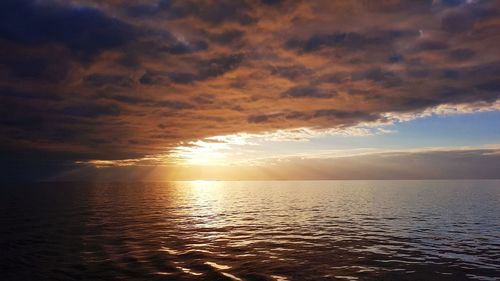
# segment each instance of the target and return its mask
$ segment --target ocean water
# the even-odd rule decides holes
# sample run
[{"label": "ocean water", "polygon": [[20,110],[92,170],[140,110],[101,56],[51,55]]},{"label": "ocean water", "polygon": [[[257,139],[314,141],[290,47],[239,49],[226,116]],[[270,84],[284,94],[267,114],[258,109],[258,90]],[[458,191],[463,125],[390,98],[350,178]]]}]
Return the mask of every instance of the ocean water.
[{"label": "ocean water", "polygon": [[87,183],[49,183],[2,186],[0,192],[0,280],[286,280],[500,280],[500,181],[316,181],[216,182],[118,183],[91,184]]}]

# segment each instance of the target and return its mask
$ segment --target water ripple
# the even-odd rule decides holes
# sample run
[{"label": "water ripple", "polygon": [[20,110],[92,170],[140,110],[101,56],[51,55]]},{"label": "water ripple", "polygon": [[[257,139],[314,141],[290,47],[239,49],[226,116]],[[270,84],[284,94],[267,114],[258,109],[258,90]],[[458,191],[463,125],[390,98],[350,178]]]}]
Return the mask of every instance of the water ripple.
[{"label": "water ripple", "polygon": [[286,281],[299,280],[500,280],[500,181],[330,181],[306,182],[250,182],[70,184],[47,184],[7,187],[0,191],[0,266],[3,280],[266,280]]}]

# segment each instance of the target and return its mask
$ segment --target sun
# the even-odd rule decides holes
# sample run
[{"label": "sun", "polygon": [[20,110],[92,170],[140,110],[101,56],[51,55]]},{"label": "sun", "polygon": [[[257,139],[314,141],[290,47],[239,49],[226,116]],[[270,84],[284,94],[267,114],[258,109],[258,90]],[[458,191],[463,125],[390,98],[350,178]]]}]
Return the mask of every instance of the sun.
[{"label": "sun", "polygon": [[186,145],[179,146],[174,149],[172,156],[178,164],[195,165],[206,165],[223,164],[226,158],[228,148],[227,144],[223,142],[207,141],[198,140],[198,141],[191,142]]}]

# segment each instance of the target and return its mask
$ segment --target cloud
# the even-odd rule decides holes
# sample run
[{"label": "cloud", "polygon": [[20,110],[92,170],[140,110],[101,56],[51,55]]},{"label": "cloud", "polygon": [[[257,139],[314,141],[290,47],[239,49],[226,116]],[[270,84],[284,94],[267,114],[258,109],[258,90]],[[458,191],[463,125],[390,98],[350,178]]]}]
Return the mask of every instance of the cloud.
[{"label": "cloud", "polygon": [[102,116],[115,116],[120,114],[120,107],[114,104],[105,105],[87,104],[80,104],[76,106],[70,106],[63,108],[60,112],[65,115],[77,116],[78,117],[94,118]]},{"label": "cloud", "polygon": [[244,31],[236,29],[231,29],[218,33],[214,33],[209,36],[211,40],[221,44],[227,44],[241,39],[244,37],[245,33]]},{"label": "cloud", "polygon": [[493,167],[499,164],[498,149],[491,148],[479,149],[424,149],[416,151],[400,151],[362,154],[358,155],[337,157],[280,159],[272,169],[271,173],[278,179],[397,179],[494,179],[499,178]]},{"label": "cloud", "polygon": [[32,45],[55,43],[61,43],[72,50],[85,55],[91,55],[103,50],[122,46],[134,39],[134,30],[129,24],[109,16],[97,9],[81,6],[82,7],[63,6],[51,3],[26,0],[8,0],[2,3],[3,8],[0,14],[0,38],[20,43]]},{"label": "cloud", "polygon": [[250,6],[245,2],[236,3],[236,2],[228,0],[222,0],[220,1],[210,1],[201,3],[193,1],[175,1],[169,8],[170,15],[176,16],[180,14],[186,16],[193,16],[197,17],[203,21],[215,25],[227,22],[233,22],[245,25],[253,23],[256,19],[250,16],[249,12]]},{"label": "cloud", "polygon": [[260,123],[268,121],[271,118],[275,116],[280,116],[278,115],[252,115],[248,117],[248,122],[251,123]]},{"label": "cloud", "polygon": [[10,100],[20,100],[24,99],[29,100],[33,99],[38,100],[44,100],[59,101],[63,100],[63,97],[53,92],[37,91],[22,91],[9,87],[0,88],[0,97],[2,97],[2,100],[6,102]]},{"label": "cloud", "polygon": [[220,76],[229,71],[236,69],[243,60],[243,54],[230,54],[226,56],[220,56],[204,60],[200,60],[196,61],[196,71],[192,72],[172,72],[163,74],[159,72],[156,73],[152,72],[148,72],[141,77],[141,84],[154,84],[154,81],[160,80],[162,76],[165,76],[174,83],[183,84],[190,84],[197,81],[201,81]]},{"label": "cloud", "polygon": [[175,54],[186,54],[202,50],[206,50],[208,48],[208,44],[204,41],[197,41],[192,43],[188,43],[180,41],[181,42],[176,42],[173,44],[165,47],[161,50],[168,53]]},{"label": "cloud", "polygon": [[55,83],[63,81],[67,77],[67,73],[70,69],[70,64],[62,58],[52,55],[44,56],[36,54],[27,54],[21,55],[13,50],[5,49],[3,53],[0,56],[0,60],[6,70],[6,76],[13,80],[17,80],[21,81],[26,80],[37,80],[40,82],[46,81]]},{"label": "cloud", "polygon": [[291,80],[297,79],[297,78],[309,75],[312,73],[312,70],[302,65],[288,65],[286,66],[273,66],[271,72],[274,75],[276,75],[284,77]]},{"label": "cloud", "polygon": [[84,80],[85,84],[87,84],[93,87],[114,86],[119,87],[130,88],[133,83],[133,82],[128,76],[120,75],[98,74],[92,74],[90,75],[85,77]]},{"label": "cloud", "polygon": [[445,114],[444,108],[456,108],[456,112],[495,110],[499,97],[500,55],[497,50],[499,21],[498,8],[493,1],[420,1],[410,3],[397,1],[233,1],[118,1],[77,0],[69,1],[41,0],[8,0],[1,3],[0,16],[0,145],[9,155],[1,157],[7,161],[26,150],[32,153],[31,163],[43,160],[54,153],[65,154],[64,161],[115,160],[169,153],[181,144],[211,137],[246,133],[250,134],[306,128],[322,130],[353,128],[366,122],[383,123],[394,119],[405,120],[430,113]]},{"label": "cloud", "polygon": [[312,52],[321,50],[323,48],[343,48],[351,51],[355,51],[370,48],[385,46],[393,44],[397,40],[406,37],[417,37],[418,32],[414,30],[381,30],[367,31],[367,33],[349,32],[339,32],[328,34],[317,34],[305,39],[297,39],[293,38],[287,41],[285,45],[287,48],[294,49],[298,49],[303,52]]},{"label": "cloud", "polygon": [[352,78],[354,81],[361,80],[369,80],[374,82],[383,84],[386,87],[393,87],[401,85],[402,83],[401,79],[396,73],[379,68],[375,67],[377,68],[372,68],[365,71],[357,72],[352,74]]},{"label": "cloud", "polygon": [[473,5],[469,7],[462,9],[451,11],[445,14],[442,20],[442,29],[450,33],[459,33],[466,32],[474,28],[474,25],[480,22],[499,15],[497,10],[484,8]]},{"label": "cloud", "polygon": [[432,41],[428,40],[426,41],[422,41],[415,45],[414,50],[415,52],[430,51],[436,51],[448,49],[448,45],[444,42],[436,41]]},{"label": "cloud", "polygon": [[290,89],[282,93],[281,97],[300,98],[330,98],[335,96],[337,92],[327,91],[319,88],[308,86],[298,86]]},{"label": "cloud", "polygon": [[455,49],[449,53],[449,58],[453,60],[460,61],[462,61],[470,59],[474,57],[475,56],[475,52],[473,50],[469,49]]},{"label": "cloud", "polygon": [[333,151],[329,154],[310,157],[296,156],[260,159],[255,163],[241,163],[229,166],[223,165],[213,165],[208,166],[203,163],[196,165],[184,166],[174,165],[164,158],[146,157],[141,160],[134,159],[114,161],[93,161],[79,164],[79,168],[75,167],[68,172],[55,175],[47,180],[87,179],[105,181],[115,181],[117,174],[121,174],[120,179],[125,180],[144,180],[144,175],[137,179],[131,169],[138,170],[148,170],[147,180],[157,181],[168,180],[191,180],[195,179],[224,180],[322,180],[330,179],[337,180],[349,179],[366,180],[411,179],[498,179],[497,167],[500,163],[500,151],[497,146],[488,147],[427,148],[415,150],[385,151],[351,151],[350,155],[342,151]]}]

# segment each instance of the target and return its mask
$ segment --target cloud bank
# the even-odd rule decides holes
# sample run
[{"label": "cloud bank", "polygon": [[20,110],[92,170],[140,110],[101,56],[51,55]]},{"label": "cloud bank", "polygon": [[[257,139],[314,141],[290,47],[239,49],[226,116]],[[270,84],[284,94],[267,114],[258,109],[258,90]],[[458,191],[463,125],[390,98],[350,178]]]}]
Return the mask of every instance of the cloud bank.
[{"label": "cloud bank", "polygon": [[0,143],[3,166],[16,161],[35,166],[50,159],[57,166],[77,161],[133,159],[156,154],[167,154],[181,144],[209,137],[242,133],[255,133],[298,128],[330,129],[347,128],[368,122],[388,122],[395,116],[412,116],[442,106],[466,108],[470,105],[488,108],[497,102],[500,95],[499,8],[498,1],[361,1],[193,1],[187,0],[111,1],[5,0],[0,11]]},{"label": "cloud bank", "polygon": [[233,165],[160,166],[154,163],[155,159],[144,160],[140,163],[117,162],[109,163],[98,163],[97,167],[91,164],[75,166],[56,176],[44,179],[52,181],[84,180],[105,181],[142,181],[189,180],[346,180],[406,180],[429,179],[498,179],[498,166],[500,162],[500,149],[496,146],[474,148],[466,147],[453,149],[447,148],[435,148],[377,152],[359,152],[340,156],[335,153],[329,155],[301,156],[262,159],[257,163],[241,163]]}]

